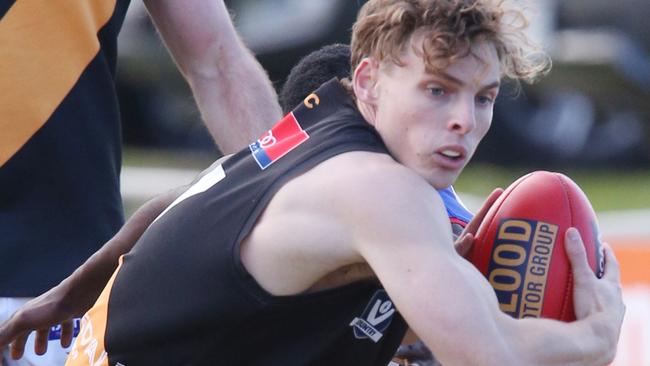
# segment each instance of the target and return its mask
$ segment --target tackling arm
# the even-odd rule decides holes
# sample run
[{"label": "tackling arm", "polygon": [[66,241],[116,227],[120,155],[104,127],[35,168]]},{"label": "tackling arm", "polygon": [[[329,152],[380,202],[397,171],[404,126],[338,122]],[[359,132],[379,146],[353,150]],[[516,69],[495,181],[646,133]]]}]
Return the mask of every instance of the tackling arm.
[{"label": "tackling arm", "polygon": [[[28,302],[6,322],[0,326],[0,349],[11,343],[12,358],[17,359],[22,357],[27,337],[34,329],[37,333],[35,343],[35,352],[40,355],[46,352],[50,327],[61,323],[62,329],[61,344],[68,347],[73,337],[73,318],[83,315],[94,303],[117,266],[119,257],[130,251],[147,228],[168,206],[186,190],[189,186],[182,186],[160,195],[147,202],[136,211],[112,239],[105,244],[82,265],[58,285],[40,296]],[[209,168],[199,175],[195,181],[230,157],[226,156],[218,160]]]},{"label": "tackling arm", "polygon": [[119,256],[129,251],[149,225],[183,190],[175,190],[159,196],[146,203],[129,219],[118,233],[67,278],[58,285],[38,297],[28,302],[0,327],[0,349],[11,343],[12,358],[17,359],[22,357],[27,338],[32,330],[36,330],[35,350],[36,354],[42,354],[46,352],[50,327],[61,323],[62,329],[61,343],[64,347],[69,345],[73,337],[73,326],[72,319],[81,315],[91,307],[117,266]]}]

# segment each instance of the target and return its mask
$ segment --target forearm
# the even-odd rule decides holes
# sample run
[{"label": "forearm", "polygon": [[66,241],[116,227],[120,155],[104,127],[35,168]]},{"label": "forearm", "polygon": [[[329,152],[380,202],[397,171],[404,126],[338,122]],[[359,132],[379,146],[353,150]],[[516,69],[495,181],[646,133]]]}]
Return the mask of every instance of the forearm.
[{"label": "forearm", "polygon": [[266,73],[248,50],[241,49],[232,52],[228,51],[212,62],[220,64],[214,66],[224,69],[218,73],[199,73],[189,74],[187,78],[207,127],[221,151],[225,154],[236,152],[258,138],[281,118],[281,111],[277,100],[277,96],[270,82]]},{"label": "forearm", "polygon": [[[584,319],[570,323],[549,319],[528,318],[524,319],[514,319],[499,310],[493,298],[481,297],[477,291],[472,304],[467,307],[468,311],[460,311],[466,308],[465,304],[455,307],[458,312],[468,314],[469,318],[453,314],[448,321],[435,323],[445,325],[449,331],[444,333],[450,339],[460,340],[468,345],[468,349],[458,348],[456,342],[446,342],[445,348],[440,351],[442,364],[489,365],[528,365],[551,366],[607,365],[613,361],[616,349],[616,339],[608,339],[606,335],[611,334],[611,325],[601,313],[595,313]],[[426,337],[425,342],[431,342],[431,346],[441,342],[432,337]],[[432,346],[435,355],[440,354]]]},{"label": "forearm", "polygon": [[[495,322],[479,320],[475,318],[457,319],[452,324],[439,322],[431,326],[437,328],[442,327],[447,328],[443,335],[451,341],[441,341],[439,337],[424,337],[425,341],[442,364],[470,365],[474,366],[511,365],[527,365],[550,366],[609,365],[615,356],[616,341],[611,341],[602,335],[610,332],[598,332],[598,324],[605,324],[593,318],[567,323],[549,319],[513,319],[504,314],[498,314]],[[436,350],[435,345],[445,344]],[[482,322],[480,328],[475,325]],[[482,318],[488,314],[483,312]],[[466,347],[458,347],[462,343]]]},{"label": "forearm", "polygon": [[516,331],[508,332],[510,341],[515,345],[514,349],[518,349],[518,358],[522,360],[522,364],[549,365],[607,365],[613,361],[616,348],[616,341],[610,341],[602,335],[608,332],[599,332],[597,328],[601,325],[606,326],[606,323],[592,317],[570,323],[566,323],[549,319],[525,319],[513,320]]},{"label": "forearm", "polygon": [[[440,352],[442,364],[477,365],[529,365],[550,366],[607,365],[612,362],[616,351],[616,338],[609,339],[607,335],[614,333],[610,330],[612,323],[601,313],[595,313],[586,318],[569,323],[550,319],[514,319],[499,310],[494,297],[481,297],[477,291],[472,304],[467,307],[473,309],[465,312],[467,317],[453,318],[459,314],[453,314],[446,322],[437,322],[436,327],[440,324],[448,328],[447,332],[437,332],[438,336],[442,333],[448,333],[449,337]],[[454,346],[454,339],[463,341],[469,348],[465,349]],[[439,344],[439,340],[428,338],[432,345]],[[436,349],[432,347],[434,354],[438,355]],[[466,306],[458,306],[457,311]]]},{"label": "forearm", "polygon": [[180,195],[181,189],[177,189],[158,196],[141,206],[123,226],[114,237],[107,242],[81,266],[62,282],[59,286],[64,288],[68,294],[66,298],[70,300],[72,309],[82,312],[89,308],[102,291],[105,285],[117,266],[119,257],[130,251],[143,233],[159,214]]},{"label": "forearm", "polygon": [[145,0],[146,5],[157,27],[180,70],[190,85],[206,125],[222,152],[227,153],[235,152],[258,137],[281,117],[281,110],[277,101],[277,96],[266,73],[254,56],[239,39],[223,1],[205,0]]},{"label": "forearm", "polygon": [[[465,365],[546,365],[605,365],[612,360],[615,351],[616,339],[607,339],[607,335],[616,334],[606,327],[611,327],[602,313],[595,313],[579,321],[567,323],[546,319],[514,319],[499,310],[494,291],[483,277],[468,263],[461,260],[439,261],[440,255],[432,260],[436,273],[422,271],[422,277],[414,276],[413,272],[420,272],[418,268],[409,268],[409,283],[417,283],[418,287],[438,289],[419,294],[415,299],[409,295],[408,286],[391,287],[389,279],[382,282],[405,318],[442,364]],[[446,305],[439,305],[440,301],[434,294],[444,297]]]}]

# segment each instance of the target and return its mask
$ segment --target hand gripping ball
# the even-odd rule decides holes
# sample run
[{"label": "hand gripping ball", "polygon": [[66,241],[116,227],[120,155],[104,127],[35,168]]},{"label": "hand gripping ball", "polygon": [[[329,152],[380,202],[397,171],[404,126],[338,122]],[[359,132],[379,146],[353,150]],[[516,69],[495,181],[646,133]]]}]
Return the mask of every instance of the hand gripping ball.
[{"label": "hand gripping ball", "polygon": [[566,321],[575,320],[571,266],[564,247],[565,232],[570,227],[577,227],[585,245],[589,264],[597,276],[603,276],[603,258],[596,215],[586,195],[572,180],[563,174],[538,170],[520,178],[507,188],[487,213],[477,232],[475,241],[468,258],[484,275],[495,290],[501,310],[515,318],[542,317]]}]

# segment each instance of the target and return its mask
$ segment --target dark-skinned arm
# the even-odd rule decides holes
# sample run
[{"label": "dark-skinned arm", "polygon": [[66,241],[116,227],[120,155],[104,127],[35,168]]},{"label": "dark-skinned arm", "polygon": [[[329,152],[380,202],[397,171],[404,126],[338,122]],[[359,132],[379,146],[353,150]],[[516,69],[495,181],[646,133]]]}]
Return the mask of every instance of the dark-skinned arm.
[{"label": "dark-skinned arm", "polygon": [[[69,346],[73,337],[73,319],[82,316],[94,303],[117,267],[119,257],[129,252],[152,222],[177,198],[190,186],[179,187],[157,196],[140,207],[129,219],[117,233],[68,277],[55,287],[28,302],[0,327],[0,349],[10,344],[12,358],[17,359],[23,356],[26,339],[32,331],[36,331],[35,354],[43,354],[47,351],[48,337],[50,328],[61,323],[61,343],[63,347]],[[196,181],[209,171],[223,162],[228,157],[222,157],[197,177]]]}]

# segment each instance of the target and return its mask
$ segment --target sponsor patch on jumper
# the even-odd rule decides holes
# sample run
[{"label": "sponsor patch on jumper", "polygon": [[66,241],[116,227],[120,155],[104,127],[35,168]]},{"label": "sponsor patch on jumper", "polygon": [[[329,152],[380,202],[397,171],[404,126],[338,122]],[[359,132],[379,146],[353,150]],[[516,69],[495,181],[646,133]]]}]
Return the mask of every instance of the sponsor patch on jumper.
[{"label": "sponsor patch on jumper", "polygon": [[287,115],[270,130],[263,135],[255,142],[248,146],[255,160],[261,169],[265,169],[273,163],[278,160],[305,141],[310,137],[302,128],[292,112]]},{"label": "sponsor patch on jumper", "polygon": [[396,310],[392,302],[388,296],[385,290],[378,290],[373,296],[360,317],[355,317],[350,324],[353,329],[355,338],[360,339],[370,339],[376,343],[383,337],[383,333],[389,326]]},{"label": "sponsor patch on jumper", "polygon": [[[62,332],[62,328],[60,324],[55,326],[51,327],[48,336],[48,341],[59,340],[61,339]],[[73,319],[73,337],[75,337],[79,334],[80,328],[80,319],[76,318],[78,319]]]}]

